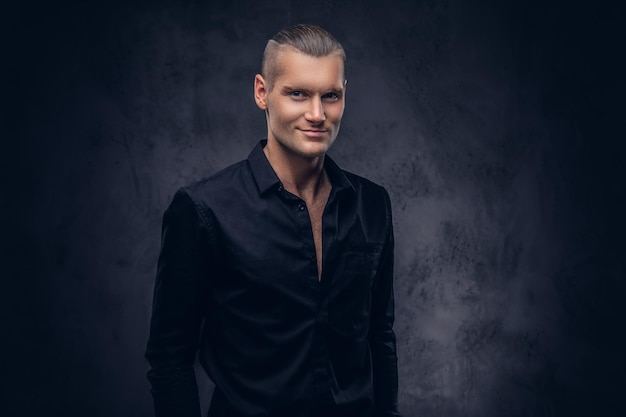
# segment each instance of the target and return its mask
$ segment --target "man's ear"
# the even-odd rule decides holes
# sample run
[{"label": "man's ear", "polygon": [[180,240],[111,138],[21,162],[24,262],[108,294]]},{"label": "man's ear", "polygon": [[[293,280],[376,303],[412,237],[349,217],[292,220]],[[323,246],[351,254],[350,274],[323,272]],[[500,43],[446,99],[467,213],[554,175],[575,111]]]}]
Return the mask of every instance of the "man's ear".
[{"label": "man's ear", "polygon": [[258,107],[262,110],[267,110],[267,97],[268,93],[267,86],[266,82],[262,75],[256,74],[254,82],[254,95],[255,101]]}]

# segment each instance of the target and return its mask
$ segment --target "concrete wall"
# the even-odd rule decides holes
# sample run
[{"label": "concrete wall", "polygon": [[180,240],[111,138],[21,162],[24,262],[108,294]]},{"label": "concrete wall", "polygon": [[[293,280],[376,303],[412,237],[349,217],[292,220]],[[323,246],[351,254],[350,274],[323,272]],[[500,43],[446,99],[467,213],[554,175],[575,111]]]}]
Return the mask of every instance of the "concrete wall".
[{"label": "concrete wall", "polygon": [[[342,167],[387,186],[393,200],[396,236],[396,303],[401,409],[406,417],[617,415],[624,410],[626,288],[624,248],[624,119],[617,109],[623,65],[619,63],[618,12],[607,5],[533,2],[393,1],[382,2],[226,1],[204,3],[190,1],[117,5],[81,3],[38,7],[8,5],[4,14],[5,133],[2,142],[4,256],[1,375],[1,415],[149,416],[152,410],[143,354],[147,337],[162,213],[177,188],[246,157],[255,142],[266,134],[264,116],[253,103],[252,84],[266,39],[284,26],[302,21],[326,26],[343,44],[349,57],[347,106],[340,136],[331,154]],[[207,401],[211,387],[207,379],[200,379]]]}]

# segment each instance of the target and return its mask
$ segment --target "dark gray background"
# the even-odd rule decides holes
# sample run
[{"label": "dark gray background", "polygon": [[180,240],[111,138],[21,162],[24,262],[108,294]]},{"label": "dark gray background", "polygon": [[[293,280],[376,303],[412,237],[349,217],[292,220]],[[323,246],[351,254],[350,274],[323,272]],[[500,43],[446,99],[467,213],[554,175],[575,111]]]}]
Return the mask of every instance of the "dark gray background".
[{"label": "dark gray background", "polygon": [[[331,1],[213,2],[138,2],[124,5],[78,2],[72,4],[3,6],[3,87],[2,190],[3,254],[0,414],[5,415],[149,416],[152,411],[144,358],[162,213],[177,188],[246,157],[257,140],[266,134],[264,116],[253,103],[252,84],[266,39],[285,25],[306,21],[327,27],[344,45],[348,55],[347,107],[340,136],[331,154],[342,167],[385,185],[393,198],[396,235],[396,301],[401,409],[405,416],[614,416],[624,412],[626,287],[625,256],[624,118],[619,106],[623,96],[623,16],[614,5],[588,2],[495,1],[335,2]],[[211,385],[203,379],[200,386],[208,393]]]}]

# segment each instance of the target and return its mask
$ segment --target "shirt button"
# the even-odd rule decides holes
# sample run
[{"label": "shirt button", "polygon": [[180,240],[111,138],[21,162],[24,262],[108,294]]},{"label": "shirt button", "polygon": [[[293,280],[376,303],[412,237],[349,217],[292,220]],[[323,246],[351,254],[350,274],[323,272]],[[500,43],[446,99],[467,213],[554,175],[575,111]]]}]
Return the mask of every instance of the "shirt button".
[{"label": "shirt button", "polygon": [[299,204],[298,205],[298,209],[299,211],[303,211],[305,209],[305,205],[301,203]]},{"label": "shirt button", "polygon": [[284,188],[283,187],[282,182],[280,185],[279,183],[278,190],[280,192],[282,192]]}]

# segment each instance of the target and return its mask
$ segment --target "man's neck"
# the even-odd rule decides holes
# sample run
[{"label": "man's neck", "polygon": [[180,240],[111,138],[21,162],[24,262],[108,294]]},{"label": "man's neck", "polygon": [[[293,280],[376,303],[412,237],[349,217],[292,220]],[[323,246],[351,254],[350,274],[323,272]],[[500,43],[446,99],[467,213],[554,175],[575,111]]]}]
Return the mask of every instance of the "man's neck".
[{"label": "man's neck", "polygon": [[263,150],[269,162],[286,190],[298,196],[307,202],[315,201],[320,191],[325,187],[330,185],[324,170],[324,155],[313,158],[309,158],[295,154],[284,148],[280,144],[268,141]]}]

